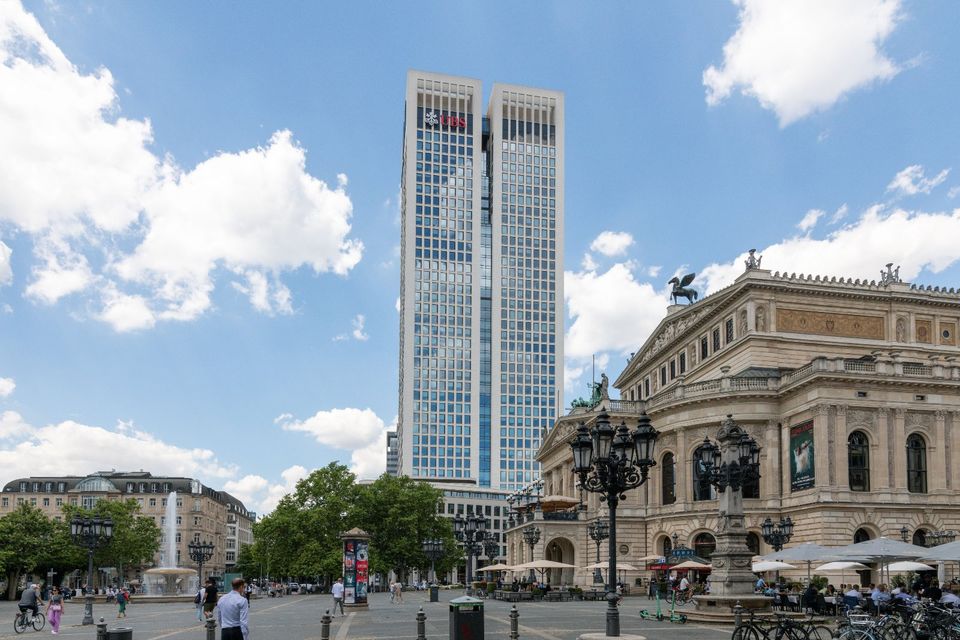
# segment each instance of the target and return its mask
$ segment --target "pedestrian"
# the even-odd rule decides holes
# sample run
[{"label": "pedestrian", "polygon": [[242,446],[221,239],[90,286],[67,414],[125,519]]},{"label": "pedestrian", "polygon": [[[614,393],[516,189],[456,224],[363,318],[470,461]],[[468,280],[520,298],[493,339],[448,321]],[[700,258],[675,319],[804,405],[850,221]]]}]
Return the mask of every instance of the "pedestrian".
[{"label": "pedestrian", "polygon": [[121,589],[116,591],[115,597],[118,608],[118,613],[117,618],[126,617],[125,609],[127,602],[127,595],[125,591]]},{"label": "pedestrian", "polygon": [[204,589],[201,585],[197,591],[194,598],[194,602],[196,610],[196,616],[198,621],[203,621],[203,607]]},{"label": "pedestrian", "polygon": [[403,602],[402,593],[402,583],[399,579],[395,584],[396,596],[396,602],[400,604],[404,603]]},{"label": "pedestrian", "polygon": [[58,587],[53,587],[52,591],[50,595],[46,610],[48,620],[50,621],[52,634],[58,634],[60,626],[61,618],[64,608],[63,598]]},{"label": "pedestrian", "polygon": [[343,579],[341,576],[333,585],[331,590],[333,597],[334,606],[333,607],[333,614],[335,618],[338,605],[342,616],[345,615],[343,607],[343,598],[344,592]]},{"label": "pedestrian", "polygon": [[212,578],[207,578],[204,589],[203,608],[204,616],[208,619],[212,617],[215,606],[216,607],[218,598],[216,586]]},{"label": "pedestrian", "polygon": [[396,595],[396,585],[395,581],[391,581],[389,585],[390,601],[393,605],[395,603]]},{"label": "pedestrian", "polygon": [[238,577],[231,582],[232,590],[219,599],[216,606],[216,620],[221,629],[221,640],[247,640],[249,635],[249,603],[244,594],[245,580]]}]

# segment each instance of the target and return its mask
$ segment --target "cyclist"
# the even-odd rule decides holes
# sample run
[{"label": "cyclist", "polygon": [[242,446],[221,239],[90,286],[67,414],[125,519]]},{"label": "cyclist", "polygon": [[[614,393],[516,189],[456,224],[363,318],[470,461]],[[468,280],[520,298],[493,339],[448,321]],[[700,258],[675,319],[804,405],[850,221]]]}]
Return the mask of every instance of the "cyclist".
[{"label": "cyclist", "polygon": [[36,617],[39,611],[39,607],[44,604],[41,599],[38,584],[34,583],[28,588],[24,590],[18,605],[20,612],[24,613],[28,610],[32,612],[31,620]]}]

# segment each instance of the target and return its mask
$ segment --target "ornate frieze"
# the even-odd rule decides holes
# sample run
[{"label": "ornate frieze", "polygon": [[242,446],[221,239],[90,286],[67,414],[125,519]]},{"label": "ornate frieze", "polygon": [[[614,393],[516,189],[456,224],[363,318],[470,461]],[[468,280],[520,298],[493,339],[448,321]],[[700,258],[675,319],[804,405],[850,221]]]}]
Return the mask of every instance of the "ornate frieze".
[{"label": "ornate frieze", "polygon": [[787,309],[779,308],[777,314],[777,325],[779,331],[818,335],[875,339],[884,339],[884,321],[882,317],[861,315],[833,313],[794,309]]}]

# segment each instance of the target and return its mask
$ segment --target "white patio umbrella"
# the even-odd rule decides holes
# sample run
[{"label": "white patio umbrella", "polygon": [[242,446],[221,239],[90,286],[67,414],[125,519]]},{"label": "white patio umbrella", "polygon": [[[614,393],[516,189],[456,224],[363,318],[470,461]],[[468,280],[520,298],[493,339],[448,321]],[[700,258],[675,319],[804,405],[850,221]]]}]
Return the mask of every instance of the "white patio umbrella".
[{"label": "white patio umbrella", "polygon": [[819,566],[813,569],[817,573],[841,573],[841,581],[846,582],[845,573],[848,571],[852,572],[864,570],[869,570],[869,567],[859,562],[847,561],[834,561]]},{"label": "white patio umbrella", "polygon": [[887,568],[888,572],[904,572],[927,571],[935,570],[933,567],[923,563],[912,561],[900,561],[888,565]]},{"label": "white patio umbrella", "polygon": [[[862,542],[849,545],[838,550],[838,555],[844,559],[864,559],[877,562],[881,565],[881,576],[886,565],[896,561],[913,560],[929,555],[929,549],[923,547],[883,537]],[[889,570],[887,574],[889,582]]]},{"label": "white patio umbrella", "polygon": [[785,569],[795,569],[796,566],[785,562],[777,561],[762,561],[752,563],[752,572],[757,573],[761,573],[769,571],[777,571]]},{"label": "white patio umbrella", "polygon": [[841,548],[833,547],[827,547],[813,543],[808,542],[768,554],[762,557],[763,560],[772,560],[798,562],[805,562],[807,566],[807,577],[809,582],[811,575],[811,566],[813,562],[822,562],[838,558],[837,552]]},{"label": "white patio umbrella", "polygon": [[926,554],[920,558],[924,560],[937,561],[960,561],[960,541],[957,541],[926,549]]},{"label": "white patio umbrella", "polygon": [[670,568],[673,569],[692,569],[697,570],[712,569],[712,565],[696,562],[697,561],[688,560]]},{"label": "white patio umbrella", "polygon": [[500,563],[496,564],[490,565],[476,569],[479,571],[506,571],[511,570],[515,567],[505,564]]},{"label": "white patio umbrella", "polygon": [[540,560],[535,560],[518,565],[511,566],[511,571],[523,571],[532,569],[537,571],[540,573],[542,582],[544,573],[547,569],[560,568],[576,568],[575,565],[549,560],[542,559]]}]

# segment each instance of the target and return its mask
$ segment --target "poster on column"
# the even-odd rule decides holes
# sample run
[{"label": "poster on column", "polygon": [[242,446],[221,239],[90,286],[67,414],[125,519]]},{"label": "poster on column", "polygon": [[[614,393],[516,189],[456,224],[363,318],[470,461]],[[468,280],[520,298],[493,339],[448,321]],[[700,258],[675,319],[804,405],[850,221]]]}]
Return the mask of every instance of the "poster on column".
[{"label": "poster on column", "polygon": [[367,602],[368,585],[369,579],[368,566],[368,542],[364,540],[357,540],[355,545],[356,561],[356,583],[355,602],[358,604],[363,604]]},{"label": "poster on column", "polygon": [[355,604],[356,592],[356,554],[355,549],[356,545],[356,541],[347,539],[344,543],[343,570],[344,578],[344,604]]},{"label": "poster on column", "polygon": [[815,457],[813,421],[809,420],[790,428],[790,457],[791,491],[795,492],[813,487],[815,480]]}]

